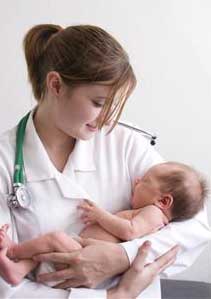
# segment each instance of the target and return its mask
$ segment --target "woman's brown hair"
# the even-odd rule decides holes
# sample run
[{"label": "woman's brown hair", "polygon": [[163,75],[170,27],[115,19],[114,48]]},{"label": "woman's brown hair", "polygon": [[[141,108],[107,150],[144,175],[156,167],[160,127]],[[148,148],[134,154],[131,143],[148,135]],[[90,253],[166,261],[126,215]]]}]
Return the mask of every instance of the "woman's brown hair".
[{"label": "woman's brown hair", "polygon": [[45,94],[46,88],[46,77],[49,71],[57,71],[65,84],[72,87],[82,84],[100,84],[113,86],[109,99],[106,101],[101,113],[99,128],[111,120],[114,120],[112,129],[118,120],[127,99],[133,90],[136,84],[136,79],[127,54],[122,47],[111,35],[101,28],[95,26],[87,25],[70,26],[64,29],[60,26],[51,24],[43,24],[32,27],[27,33],[23,42],[28,71],[29,79],[32,85],[34,96],[39,102]]}]

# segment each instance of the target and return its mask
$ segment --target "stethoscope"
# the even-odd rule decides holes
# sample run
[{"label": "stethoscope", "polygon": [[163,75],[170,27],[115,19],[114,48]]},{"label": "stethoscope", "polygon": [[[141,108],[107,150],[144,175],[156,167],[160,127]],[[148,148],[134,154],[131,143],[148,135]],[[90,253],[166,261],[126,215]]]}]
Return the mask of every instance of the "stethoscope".
[{"label": "stethoscope", "polygon": [[140,133],[148,138],[150,138],[150,143],[153,147],[156,143],[157,136],[156,135],[149,132],[141,129],[136,126],[133,125],[125,122],[122,122],[118,121],[119,126],[120,125],[128,128],[138,132]]},{"label": "stethoscope", "polygon": [[[21,208],[26,208],[30,206],[32,201],[30,194],[26,187],[25,182],[24,169],[23,150],[23,146],[25,134],[26,125],[31,111],[21,119],[18,125],[16,135],[16,144],[15,161],[13,181],[12,187],[12,191],[8,197],[8,205],[10,209],[18,208],[23,207]],[[151,139],[150,144],[155,145],[156,136],[146,131],[140,129],[132,125],[122,122],[118,122],[119,125],[123,126],[136,131],[142,134]]]},{"label": "stethoscope", "polygon": [[25,208],[29,207],[31,203],[31,197],[25,185],[24,171],[23,150],[23,146],[25,134],[25,130],[28,119],[31,112],[30,111],[27,115],[22,118],[18,125],[16,135],[16,145],[15,162],[13,179],[12,192],[8,197],[8,204],[9,208],[21,208],[19,207]]}]

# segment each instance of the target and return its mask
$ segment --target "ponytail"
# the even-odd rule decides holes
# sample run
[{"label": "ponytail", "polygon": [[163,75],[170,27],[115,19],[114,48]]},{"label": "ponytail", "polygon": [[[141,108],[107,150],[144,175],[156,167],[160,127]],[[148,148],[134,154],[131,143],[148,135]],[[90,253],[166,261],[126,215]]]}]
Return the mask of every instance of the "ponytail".
[{"label": "ponytail", "polygon": [[43,85],[45,81],[43,69],[44,69],[44,64],[43,66],[44,61],[43,57],[49,41],[53,35],[62,30],[62,27],[57,25],[47,24],[42,24],[33,27],[28,31],[24,39],[23,44],[25,56],[27,64],[29,80],[31,82],[35,98],[38,100],[41,99],[43,90]]}]

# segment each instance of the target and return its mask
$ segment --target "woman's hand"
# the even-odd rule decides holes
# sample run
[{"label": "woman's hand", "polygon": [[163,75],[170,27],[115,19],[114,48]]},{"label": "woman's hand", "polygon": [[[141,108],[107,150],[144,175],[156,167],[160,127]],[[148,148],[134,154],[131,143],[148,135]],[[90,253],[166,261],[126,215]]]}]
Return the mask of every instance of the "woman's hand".
[{"label": "woman's hand", "polygon": [[136,298],[143,290],[149,286],[157,275],[169,266],[174,263],[179,246],[175,246],[164,254],[158,258],[154,262],[145,265],[146,258],[148,254],[150,247],[150,242],[146,241],[139,249],[138,253],[130,268],[125,272],[120,281],[118,285],[112,288],[107,291],[107,299],[118,299],[125,298],[129,299]]},{"label": "woman's hand", "polygon": [[125,250],[120,245],[108,242],[91,239],[76,238],[84,248],[70,253],[54,253],[42,254],[34,257],[34,260],[42,262],[46,261],[56,263],[69,264],[68,268],[58,271],[46,274],[42,274],[38,276],[38,282],[51,281],[57,281],[65,280],[65,282],[59,284],[55,287],[65,289],[65,288],[82,286],[91,288],[95,288],[99,284],[109,278],[125,271],[129,268],[129,261]]}]

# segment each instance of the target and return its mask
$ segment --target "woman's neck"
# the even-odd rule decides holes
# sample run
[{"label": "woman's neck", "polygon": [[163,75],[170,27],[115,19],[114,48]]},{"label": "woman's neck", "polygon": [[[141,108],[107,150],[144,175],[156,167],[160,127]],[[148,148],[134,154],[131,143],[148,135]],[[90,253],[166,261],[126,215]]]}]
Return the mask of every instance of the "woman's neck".
[{"label": "woman's neck", "polygon": [[47,111],[44,106],[40,105],[35,111],[33,119],[35,128],[51,160],[55,166],[59,171],[62,171],[66,163],[69,156],[73,150],[75,143],[75,139],[65,134],[55,126],[54,121],[51,114]]}]

